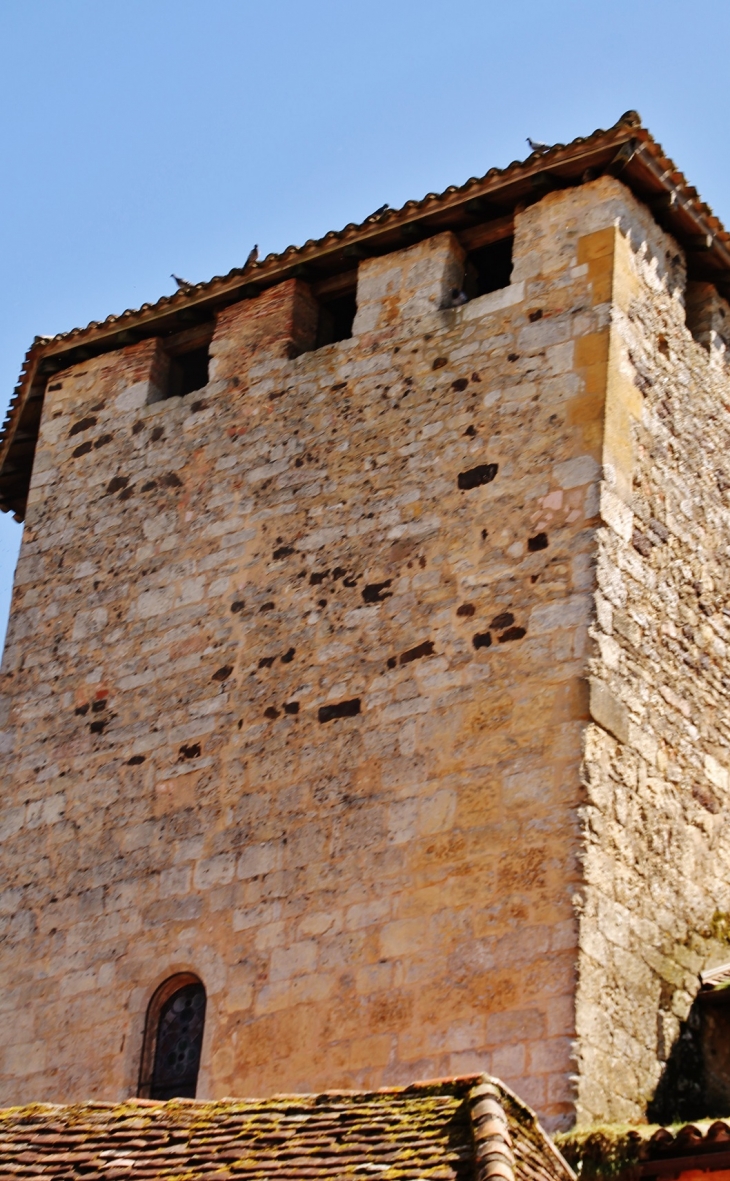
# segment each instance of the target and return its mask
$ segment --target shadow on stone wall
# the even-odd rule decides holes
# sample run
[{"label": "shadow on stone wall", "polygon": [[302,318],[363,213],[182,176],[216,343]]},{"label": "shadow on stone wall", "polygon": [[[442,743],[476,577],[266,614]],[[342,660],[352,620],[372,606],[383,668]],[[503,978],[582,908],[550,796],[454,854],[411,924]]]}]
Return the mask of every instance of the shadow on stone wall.
[{"label": "shadow on stone wall", "polygon": [[724,989],[718,993],[697,995],[672,1047],[654,1095],[647,1108],[647,1119],[653,1123],[666,1124],[706,1118],[726,1117],[730,1111],[730,992]]},{"label": "shadow on stone wall", "polygon": [[700,1002],[696,999],[691,1007],[687,1020],[681,1023],[679,1034],[672,1047],[653,1097],[647,1107],[647,1117],[650,1123],[666,1124],[700,1118],[704,1114],[705,1096],[704,1066],[702,1052]]}]

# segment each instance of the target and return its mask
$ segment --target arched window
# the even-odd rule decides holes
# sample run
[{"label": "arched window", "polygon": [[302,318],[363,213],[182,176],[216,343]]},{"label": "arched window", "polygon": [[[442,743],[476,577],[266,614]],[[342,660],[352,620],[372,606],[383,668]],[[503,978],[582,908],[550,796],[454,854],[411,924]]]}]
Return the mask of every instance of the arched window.
[{"label": "arched window", "polygon": [[170,978],[159,987],[153,996],[148,1008],[140,1072],[138,1096],[161,1100],[195,1097],[203,1036],[206,1002],[205,987],[197,977],[188,972]]}]

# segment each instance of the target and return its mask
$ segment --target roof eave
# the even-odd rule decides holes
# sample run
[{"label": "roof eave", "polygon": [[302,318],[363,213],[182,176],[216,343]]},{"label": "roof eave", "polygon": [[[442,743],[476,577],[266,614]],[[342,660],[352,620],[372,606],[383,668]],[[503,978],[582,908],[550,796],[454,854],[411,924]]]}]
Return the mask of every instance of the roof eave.
[{"label": "roof eave", "polygon": [[636,112],[628,112],[614,127],[531,156],[504,169],[491,169],[485,176],[406,205],[306,244],[268,257],[250,268],[237,268],[225,275],[158,301],[53,338],[37,338],[26,357],[0,440],[0,510],[12,511],[19,520],[24,514],[34,445],[46,381],[50,375],[77,362],[211,316],[222,306],[253,296],[268,287],[290,278],[303,277],[317,282],[355,268],[358,260],[402,248],[416,237],[425,237],[450,229],[468,236],[469,225],[504,218],[504,212],[539,199],[549,188],[574,186],[606,173],[620,177],[652,210],[659,224],[678,239],[686,251],[692,276],[716,283],[723,294],[730,296],[730,236],[643,127]]}]

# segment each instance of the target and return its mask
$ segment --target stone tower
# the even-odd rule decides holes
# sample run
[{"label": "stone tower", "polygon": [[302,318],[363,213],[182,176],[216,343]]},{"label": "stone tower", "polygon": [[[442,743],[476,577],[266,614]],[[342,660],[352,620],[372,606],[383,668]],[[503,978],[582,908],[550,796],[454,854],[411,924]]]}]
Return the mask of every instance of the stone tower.
[{"label": "stone tower", "polygon": [[197,1094],[216,1097],[349,1086],[364,1088],[477,1070],[500,1075],[554,1127],[592,1118],[640,1118],[655,1091],[694,999],[700,969],[727,959],[730,899],[728,690],[730,497],[728,236],[631,112],[613,128],[529,159],[117,317],[32,345],[0,446],[1,503],[26,521],[1,676],[2,817],[0,1102],[119,1100],[149,1086],[151,1003],[172,980],[203,988],[207,1002]]}]

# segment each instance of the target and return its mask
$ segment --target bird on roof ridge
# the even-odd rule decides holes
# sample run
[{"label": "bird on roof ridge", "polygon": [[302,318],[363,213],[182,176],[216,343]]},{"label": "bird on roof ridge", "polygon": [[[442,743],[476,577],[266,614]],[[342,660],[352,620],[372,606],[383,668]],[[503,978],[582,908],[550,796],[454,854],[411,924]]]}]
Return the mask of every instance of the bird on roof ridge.
[{"label": "bird on roof ridge", "polygon": [[175,281],[180,291],[188,291],[192,290],[193,285],[185,279],[178,276],[171,272],[171,276]]},{"label": "bird on roof ridge", "polygon": [[528,136],[526,141],[533,152],[543,153],[546,152],[550,149],[550,145],[543,142],[534,140]]},{"label": "bird on roof ridge", "polygon": [[249,253],[244,264],[244,270],[253,265],[258,261],[259,251],[258,244],[255,244]]},{"label": "bird on roof ridge", "polygon": [[368,220],[380,216],[391,208],[387,202],[386,202],[371,214],[365,219]]}]

